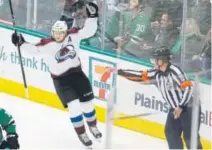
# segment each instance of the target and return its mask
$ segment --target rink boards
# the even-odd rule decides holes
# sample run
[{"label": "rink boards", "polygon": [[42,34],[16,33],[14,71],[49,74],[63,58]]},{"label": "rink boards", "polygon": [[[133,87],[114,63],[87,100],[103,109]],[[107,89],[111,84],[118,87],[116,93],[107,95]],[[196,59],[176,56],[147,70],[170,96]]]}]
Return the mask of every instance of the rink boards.
[{"label": "rink boards", "polygon": [[[99,120],[105,122],[105,110],[107,98],[108,95],[112,89],[116,89],[113,96],[115,103],[115,111],[117,116],[133,115],[143,113],[152,113],[154,114],[147,117],[119,120],[115,120],[116,125],[164,139],[164,126],[168,109],[168,105],[163,100],[155,86],[151,85],[143,85],[129,81],[106,71],[106,67],[114,67],[126,69],[147,69],[150,67],[147,63],[134,60],[128,57],[123,57],[121,56],[117,58],[115,54],[109,52],[82,46],[80,53],[83,69],[88,76],[92,84],[94,90],[97,113]],[[30,55],[22,50],[23,62],[25,68],[27,83],[29,87],[29,93],[30,97],[29,100],[34,101],[65,110],[62,106],[55,93],[54,87],[48,71],[48,67],[45,61],[44,56],[40,55]],[[10,43],[12,31],[10,26],[5,25],[1,25],[0,32],[1,33],[0,42],[0,91],[21,97],[25,96],[21,72],[18,57],[18,53],[15,47]],[[211,148],[211,120],[212,116],[211,109],[211,85],[200,83],[200,94],[202,107],[201,122],[201,128],[200,132],[204,148]],[[20,29],[18,30],[23,33],[26,40],[33,43],[38,42],[41,37],[45,37],[46,35],[32,31]]]}]

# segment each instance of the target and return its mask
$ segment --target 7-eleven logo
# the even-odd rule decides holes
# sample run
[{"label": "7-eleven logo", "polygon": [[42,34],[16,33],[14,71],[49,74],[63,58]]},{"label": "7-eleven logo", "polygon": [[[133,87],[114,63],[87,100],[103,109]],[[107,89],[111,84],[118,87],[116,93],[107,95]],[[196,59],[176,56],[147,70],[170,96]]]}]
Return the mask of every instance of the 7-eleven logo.
[{"label": "7-eleven logo", "polygon": [[[105,101],[110,94],[113,86],[116,86],[116,76],[112,71],[111,73],[111,68],[116,68],[116,63],[106,60],[94,57],[89,57],[89,77],[90,81],[92,84],[93,91],[96,99],[103,100]],[[114,94],[114,99],[116,99],[116,91]]]},{"label": "7-eleven logo", "polygon": [[112,84],[107,82],[112,79],[111,78],[112,73],[108,67],[101,66],[99,65],[95,65],[94,69],[96,74],[100,75],[99,76],[99,80],[94,80],[94,85],[96,88],[97,86],[99,90],[98,91],[98,95],[100,99],[104,99],[106,98],[106,94],[107,90],[109,92],[111,88]]}]

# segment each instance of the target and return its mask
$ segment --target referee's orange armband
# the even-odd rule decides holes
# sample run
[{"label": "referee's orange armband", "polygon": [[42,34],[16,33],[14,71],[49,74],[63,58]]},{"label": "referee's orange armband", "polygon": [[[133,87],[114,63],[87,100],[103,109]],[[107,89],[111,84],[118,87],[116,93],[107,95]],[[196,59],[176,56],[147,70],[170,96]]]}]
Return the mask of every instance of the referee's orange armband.
[{"label": "referee's orange armband", "polygon": [[146,71],[145,70],[142,74],[141,80],[147,82],[149,81],[148,72]]},{"label": "referee's orange armband", "polygon": [[186,80],[182,82],[180,86],[183,90],[184,89],[187,87],[192,87],[193,85],[191,81],[190,80]]}]

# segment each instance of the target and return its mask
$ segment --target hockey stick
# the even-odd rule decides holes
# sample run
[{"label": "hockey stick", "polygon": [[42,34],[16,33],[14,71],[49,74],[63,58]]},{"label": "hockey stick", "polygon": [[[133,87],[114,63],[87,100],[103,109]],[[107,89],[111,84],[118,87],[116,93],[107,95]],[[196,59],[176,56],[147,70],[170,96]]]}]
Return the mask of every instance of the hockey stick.
[{"label": "hockey stick", "polygon": [[140,114],[132,115],[128,116],[118,117],[113,118],[112,120],[118,120],[129,119],[139,117],[143,117],[153,115],[158,113],[142,113]]},{"label": "hockey stick", "polygon": [[[18,44],[17,46],[19,57],[19,58],[21,69],[23,79],[25,91],[25,95],[28,100],[29,97],[28,89],[26,81],[25,73],[23,65],[21,51],[20,52],[20,47]],[[11,0],[9,0],[9,2],[11,14],[13,25],[13,26],[15,33],[17,33],[16,28],[15,20],[13,11],[12,4]]]}]

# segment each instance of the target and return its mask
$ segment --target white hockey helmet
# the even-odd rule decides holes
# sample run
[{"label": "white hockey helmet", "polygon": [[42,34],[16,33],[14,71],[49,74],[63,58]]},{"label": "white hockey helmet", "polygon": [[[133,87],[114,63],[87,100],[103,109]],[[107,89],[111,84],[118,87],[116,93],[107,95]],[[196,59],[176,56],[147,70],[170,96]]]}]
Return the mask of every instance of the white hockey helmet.
[{"label": "white hockey helmet", "polygon": [[61,21],[59,20],[57,21],[56,21],[54,25],[52,27],[51,34],[53,35],[54,32],[65,32],[66,33],[68,29],[67,23],[65,21]]}]

